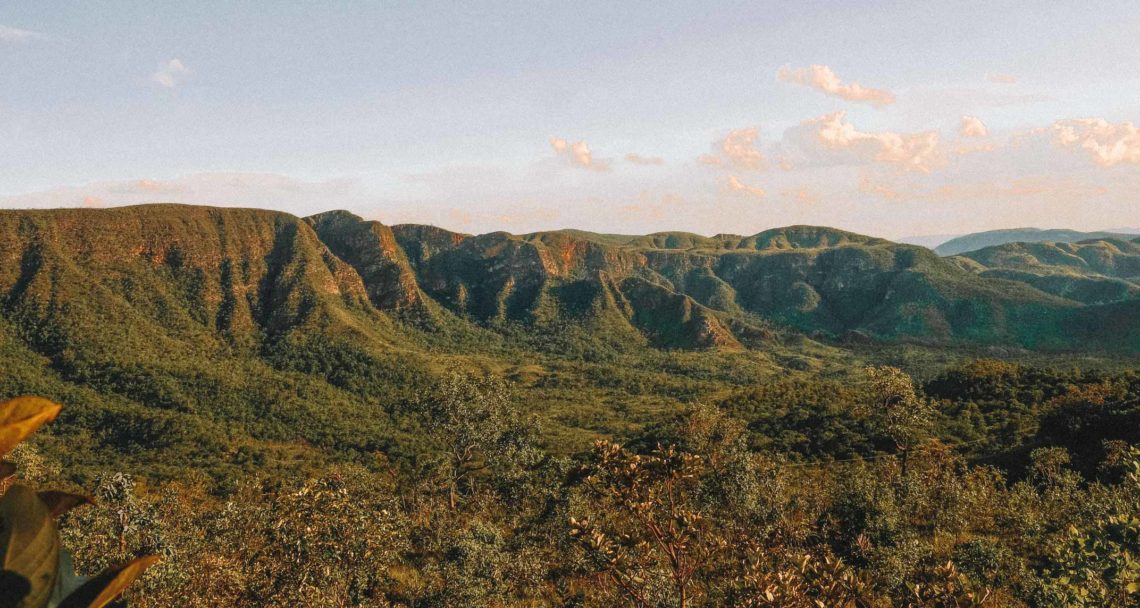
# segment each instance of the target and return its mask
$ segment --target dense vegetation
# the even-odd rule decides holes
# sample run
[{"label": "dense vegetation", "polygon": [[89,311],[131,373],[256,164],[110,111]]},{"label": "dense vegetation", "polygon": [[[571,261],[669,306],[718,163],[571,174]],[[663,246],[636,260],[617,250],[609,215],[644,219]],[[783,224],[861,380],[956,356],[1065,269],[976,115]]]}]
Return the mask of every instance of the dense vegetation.
[{"label": "dense vegetation", "polygon": [[[1134,606],[1140,575],[1140,452],[1140,378],[1133,374],[1056,371],[982,359],[951,369],[918,386],[896,368],[871,368],[862,382],[840,386],[797,381],[765,383],[729,394],[716,404],[694,404],[633,435],[622,445],[605,441],[567,457],[540,448],[541,431],[508,385],[491,377],[448,376],[411,415],[422,420],[428,441],[417,471],[404,474],[379,454],[369,463],[334,465],[307,478],[256,473],[221,491],[202,473],[188,470],[177,481],[149,482],[122,472],[100,476],[92,485],[98,503],[64,516],[64,535],[80,569],[91,572],[142,553],[164,556],[131,594],[137,606],[299,605],[412,606],[524,605],[645,606]],[[27,479],[47,486],[73,483],[50,457],[26,447],[15,455]]]},{"label": "dense vegetation", "polygon": [[663,234],[641,237],[565,232],[471,237],[424,226],[388,227],[339,212],[303,219],[263,211],[156,206],[116,210],[0,213],[0,362],[0,397],[39,394],[64,405],[58,420],[12,454],[26,482],[94,495],[97,503],[64,515],[60,531],[82,575],[146,554],[163,557],[128,595],[136,606],[1134,606],[1140,551],[1140,400],[1138,299],[1093,305],[972,269],[917,248],[822,228],[794,227],[747,237]]}]

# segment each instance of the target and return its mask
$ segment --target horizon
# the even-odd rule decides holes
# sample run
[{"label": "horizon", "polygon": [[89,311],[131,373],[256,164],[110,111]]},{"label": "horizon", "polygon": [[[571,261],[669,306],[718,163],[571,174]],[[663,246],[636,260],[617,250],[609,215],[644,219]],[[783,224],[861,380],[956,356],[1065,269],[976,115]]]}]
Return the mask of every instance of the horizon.
[{"label": "horizon", "polygon": [[[407,225],[425,225],[471,236],[502,232],[515,236],[574,231],[594,235],[632,238],[662,234],[690,234],[707,238],[728,237],[749,237],[768,232],[800,227],[828,229],[905,244],[916,245],[933,249],[958,238],[990,233],[1027,231],[1038,232],[1069,231],[1083,233],[1113,233],[1126,236],[1140,235],[1140,227],[1121,226],[1094,230],[1077,230],[1065,227],[1018,226],[981,231],[972,233],[912,235],[897,237],[888,237],[869,232],[858,232],[824,224],[791,224],[769,227],[754,231],[734,232],[703,233],[682,229],[666,229],[640,233],[596,231],[567,226],[535,229],[523,232],[512,232],[508,230],[496,229],[478,232],[469,232],[435,224],[427,224],[419,222],[399,222],[384,225],[392,226]],[[226,205],[157,201],[100,207],[81,206],[63,207],[30,207],[16,208],[0,207],[0,211],[45,211],[108,210],[118,208],[155,206],[177,206],[224,209],[242,209],[283,213],[302,219],[333,212],[348,212],[366,221],[380,221],[362,217],[347,208],[330,208],[303,215],[268,207]]]},{"label": "horizon", "polygon": [[[926,8],[891,3],[870,16],[843,3],[686,5],[546,7],[507,3],[445,11],[430,3],[323,7],[162,3],[113,13],[46,2],[0,6],[0,208],[98,207],[157,202],[268,208],[303,216],[338,207],[387,224],[421,223],[473,234],[502,230],[522,235],[556,226],[602,233],[753,233],[789,225],[819,225],[896,240],[1017,228],[1031,222],[1088,232],[1140,225],[1139,75],[1119,68],[1140,61],[1140,51],[1131,41],[1140,19],[1128,2],[1108,2],[1093,12],[1055,2],[1027,10],[1012,3]],[[1072,37],[1072,31],[1096,31],[1097,37]]]}]

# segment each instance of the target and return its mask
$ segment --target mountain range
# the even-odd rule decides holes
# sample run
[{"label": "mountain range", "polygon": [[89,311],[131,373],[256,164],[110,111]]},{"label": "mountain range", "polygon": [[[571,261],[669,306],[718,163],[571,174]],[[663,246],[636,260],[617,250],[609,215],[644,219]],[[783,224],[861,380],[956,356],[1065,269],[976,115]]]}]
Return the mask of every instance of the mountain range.
[{"label": "mountain range", "polygon": [[[822,227],[794,226],[748,235],[609,235],[567,230],[516,235],[500,232],[474,236],[425,225],[386,225],[337,210],[303,218],[275,211],[174,205],[148,205],[102,209],[0,211],[0,394],[38,394],[69,405],[53,428],[67,448],[52,450],[92,473],[124,463],[157,476],[176,475],[191,464],[223,479],[232,469],[302,468],[332,453],[366,459],[379,452],[414,463],[424,433],[410,413],[440,376],[455,370],[486,371],[509,378],[544,421],[545,440],[564,449],[582,449],[597,437],[652,423],[684,401],[766,377],[803,373],[842,375],[860,364],[861,352],[942,352],[943,347],[1094,354],[1118,358],[1140,354],[1140,302],[1136,284],[1137,242],[1116,239],[1070,244],[1008,245],[944,258],[922,247]],[[177,462],[152,456],[177,453]]]},{"label": "mountain range", "polygon": [[[6,316],[31,347],[44,339],[84,341],[113,327],[125,330],[131,340],[166,341],[201,335],[236,348],[336,338],[373,347],[417,343],[416,332],[468,326],[486,328],[513,326],[536,332],[572,326],[613,338],[622,336],[661,348],[737,349],[769,342],[790,332],[828,340],[849,337],[941,343],[1007,344],[1033,348],[1135,347],[1124,339],[1137,330],[1137,242],[1112,237],[1084,244],[1003,245],[945,259],[924,248],[823,227],[790,226],[748,236],[723,234],[710,237],[678,232],[633,236],[564,231],[470,235],[422,225],[388,226],[338,210],[303,218],[272,211],[168,205],[150,205],[99,210],[0,211],[1,254],[8,262],[0,273]],[[1104,323],[1117,331],[1106,342],[1086,342]]]}]

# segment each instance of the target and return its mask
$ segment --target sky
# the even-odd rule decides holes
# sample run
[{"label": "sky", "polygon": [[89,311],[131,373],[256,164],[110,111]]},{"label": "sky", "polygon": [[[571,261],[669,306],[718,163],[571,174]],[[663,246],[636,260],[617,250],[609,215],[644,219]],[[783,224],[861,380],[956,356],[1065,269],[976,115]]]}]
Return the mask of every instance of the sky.
[{"label": "sky", "polygon": [[113,1],[96,3],[6,0],[0,3],[0,207],[102,207],[155,201],[273,208],[300,215],[341,208],[386,223],[428,223],[464,232],[525,231],[565,228],[637,234],[664,230],[745,234],[791,224],[826,225],[889,238],[1027,226],[1096,230],[1140,226],[1140,12],[1131,1],[1063,2],[430,2]]}]

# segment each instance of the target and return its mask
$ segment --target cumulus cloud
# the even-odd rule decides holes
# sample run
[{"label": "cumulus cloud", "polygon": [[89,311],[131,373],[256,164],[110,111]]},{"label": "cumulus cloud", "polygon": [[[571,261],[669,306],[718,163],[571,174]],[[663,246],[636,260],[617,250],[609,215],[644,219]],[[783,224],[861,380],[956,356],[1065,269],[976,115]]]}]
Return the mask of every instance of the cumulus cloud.
[{"label": "cumulus cloud", "polygon": [[564,139],[555,137],[550,139],[550,143],[557,156],[571,166],[596,171],[610,171],[610,161],[594,158],[587,144],[583,141],[571,143]]},{"label": "cumulus cloud", "polygon": [[642,165],[664,165],[664,159],[657,157],[650,157],[642,156],[636,153],[630,153],[625,156],[625,160],[633,164]]},{"label": "cumulus cloud", "polygon": [[836,73],[829,67],[825,65],[814,64],[807,68],[792,68],[784,65],[778,72],[777,76],[780,81],[806,86],[817,90],[829,95],[856,102],[867,103],[876,107],[881,107],[895,103],[896,99],[893,93],[887,90],[866,87],[857,83],[843,83]]},{"label": "cumulus cloud", "polygon": [[749,185],[743,182],[736,176],[729,176],[726,183],[728,191],[742,193],[758,199],[764,199],[767,193],[761,188]]},{"label": "cumulus cloud", "polygon": [[0,25],[0,42],[9,43],[23,43],[35,40],[45,40],[47,36],[38,32]]},{"label": "cumulus cloud", "polygon": [[1120,164],[1140,164],[1140,128],[1131,122],[1111,123],[1102,118],[1086,118],[1057,121],[1052,126],[1053,137],[1055,144],[1061,147],[1077,147],[1085,150],[1097,165],[1108,167]]},{"label": "cumulus cloud", "polygon": [[878,132],[862,132],[846,120],[846,112],[840,111],[803,122],[800,126],[790,129],[785,135],[785,142],[795,146],[810,160],[825,164],[857,164],[880,163],[890,165],[904,170],[928,173],[939,163],[943,156],[939,146],[939,135],[937,131],[912,133]]},{"label": "cumulus cloud", "polygon": [[964,138],[977,137],[987,137],[989,133],[988,129],[984,123],[978,118],[971,116],[962,116],[959,131],[959,135]]},{"label": "cumulus cloud", "polygon": [[1005,84],[1015,84],[1019,81],[1019,77],[1016,75],[1005,73],[989,73],[985,75],[987,80],[994,83]]},{"label": "cumulus cloud", "polygon": [[172,89],[182,82],[184,78],[189,72],[185,65],[178,59],[174,58],[159,64],[159,68],[152,76],[153,81],[163,87],[168,89]]},{"label": "cumulus cloud", "polygon": [[764,169],[766,162],[764,155],[755,147],[759,136],[759,129],[754,127],[731,130],[726,137],[713,144],[714,153],[703,155],[697,160],[703,164],[715,166],[723,166],[742,171],[759,171]]}]

